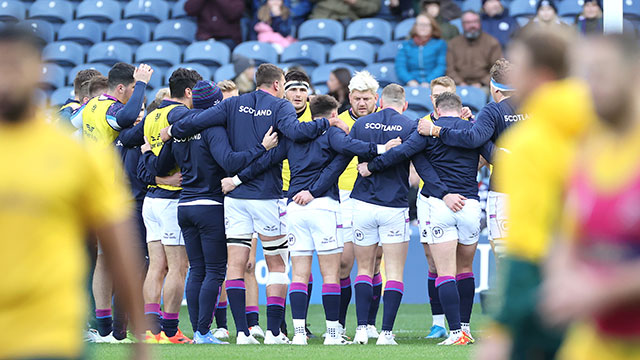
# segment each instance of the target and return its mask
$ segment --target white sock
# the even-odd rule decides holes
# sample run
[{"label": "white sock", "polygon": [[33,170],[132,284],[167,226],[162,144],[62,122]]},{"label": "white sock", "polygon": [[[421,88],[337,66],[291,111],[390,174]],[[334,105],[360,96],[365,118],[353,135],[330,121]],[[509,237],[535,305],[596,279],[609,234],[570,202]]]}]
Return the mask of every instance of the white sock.
[{"label": "white sock", "polygon": [[328,321],[327,319],[326,324],[327,332],[328,336],[333,337],[338,337],[340,336],[340,332],[341,324],[337,321]]},{"label": "white sock", "polygon": [[458,337],[462,335],[462,330],[460,329],[456,330],[454,330],[450,331],[450,337]]},{"label": "white sock", "polygon": [[433,321],[432,325],[436,325],[445,328],[445,315],[443,314],[439,314],[441,315],[433,315]]},{"label": "white sock", "polygon": [[461,330],[469,334],[470,334],[470,324],[468,323],[461,323]]},{"label": "white sock", "polygon": [[306,319],[292,319],[295,332],[295,334],[306,334],[306,329],[305,331],[306,323]]}]

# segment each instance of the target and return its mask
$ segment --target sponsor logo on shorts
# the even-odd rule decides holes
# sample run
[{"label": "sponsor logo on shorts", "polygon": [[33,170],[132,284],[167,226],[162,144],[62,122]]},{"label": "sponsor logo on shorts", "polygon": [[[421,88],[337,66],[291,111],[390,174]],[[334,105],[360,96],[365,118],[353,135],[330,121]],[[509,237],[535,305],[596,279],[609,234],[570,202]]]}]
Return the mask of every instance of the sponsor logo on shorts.
[{"label": "sponsor logo on shorts", "polygon": [[388,237],[400,237],[402,236],[402,232],[399,230],[390,230],[388,234]]},{"label": "sponsor logo on shorts", "polygon": [[327,244],[336,242],[335,241],[335,238],[332,236],[328,237],[327,239],[327,237],[323,238],[324,239],[320,242],[323,244]]},{"label": "sponsor logo on shorts", "polygon": [[474,239],[478,237],[479,236],[479,232],[477,231],[473,233],[472,233],[469,238],[472,239]]},{"label": "sponsor logo on shorts", "polygon": [[433,226],[435,227],[432,227],[432,236],[436,238],[440,238],[444,235],[444,231],[441,227],[437,226]]},{"label": "sponsor logo on shorts", "polygon": [[354,232],[355,239],[358,241],[362,241],[364,238],[364,233],[358,229],[357,228]]},{"label": "sponsor logo on shorts", "polygon": [[228,227],[229,225],[229,218],[227,217],[225,217],[225,227]]},{"label": "sponsor logo on shorts", "polygon": [[177,237],[175,233],[171,232],[165,232],[163,238],[169,240],[173,240],[177,239]]},{"label": "sponsor logo on shorts", "polygon": [[275,231],[279,228],[277,226],[273,225],[271,226],[265,226],[264,229],[266,231]]},{"label": "sponsor logo on shorts", "polygon": [[423,229],[422,234],[421,232],[421,236],[424,238],[427,238],[428,237],[428,233],[427,229]]},{"label": "sponsor logo on shorts", "polygon": [[293,246],[295,244],[296,240],[295,235],[292,233],[291,232],[288,236],[288,242],[289,246]]},{"label": "sponsor logo on shorts", "polygon": [[500,222],[499,220],[499,225],[502,230],[504,231],[508,230],[508,225],[506,220],[501,220]]}]

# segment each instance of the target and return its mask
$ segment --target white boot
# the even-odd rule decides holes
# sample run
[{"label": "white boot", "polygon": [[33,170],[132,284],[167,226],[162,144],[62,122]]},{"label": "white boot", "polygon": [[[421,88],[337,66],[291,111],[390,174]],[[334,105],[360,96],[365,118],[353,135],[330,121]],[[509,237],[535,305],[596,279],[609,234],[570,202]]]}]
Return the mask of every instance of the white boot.
[{"label": "white boot", "polygon": [[243,332],[239,332],[237,336],[236,343],[238,345],[256,345],[261,344],[254,337],[250,335],[248,336]]},{"label": "white boot", "polygon": [[353,342],[355,344],[367,344],[369,339],[367,331],[367,326],[365,325],[359,325],[356,329],[356,331]]},{"label": "white boot", "polygon": [[264,344],[269,345],[290,344],[291,343],[289,339],[281,332],[276,336],[269,330],[268,329],[265,335]]},{"label": "white boot", "polygon": [[342,326],[336,321],[327,321],[327,329],[326,336],[324,341],[324,345],[347,345],[352,343],[343,338],[342,332]]},{"label": "white boot", "polygon": [[250,334],[251,335],[255,338],[260,338],[264,339],[265,335],[264,332],[259,325],[257,325],[249,328]]},{"label": "white boot", "polygon": [[375,326],[373,325],[367,325],[367,333],[369,338],[375,338],[377,339],[379,335]]},{"label": "white boot", "polygon": [[291,342],[292,345],[307,345],[307,338],[306,334],[302,333],[296,333],[293,338]]},{"label": "white boot", "polygon": [[391,331],[382,331],[379,335],[378,339],[377,340],[376,345],[398,345],[396,341],[395,340],[394,336]]}]

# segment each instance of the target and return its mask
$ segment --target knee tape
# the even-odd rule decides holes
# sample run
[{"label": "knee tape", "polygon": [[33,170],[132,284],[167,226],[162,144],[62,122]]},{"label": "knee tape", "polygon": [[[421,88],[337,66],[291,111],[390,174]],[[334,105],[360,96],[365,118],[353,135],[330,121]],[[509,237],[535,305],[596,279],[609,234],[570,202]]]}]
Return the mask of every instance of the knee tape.
[{"label": "knee tape", "polygon": [[290,280],[287,274],[288,273],[276,272],[269,272],[267,281],[266,286],[280,284],[288,285],[290,282]]},{"label": "knee tape", "polygon": [[246,247],[251,248],[252,238],[252,234],[245,234],[243,235],[236,236],[228,238],[227,239],[227,245],[238,246],[242,246]]},{"label": "knee tape", "polygon": [[288,240],[286,236],[284,236],[278,239],[269,241],[262,241],[263,248],[263,252],[265,256],[273,256],[280,255],[282,258],[285,265],[288,264],[289,257],[288,244]]}]

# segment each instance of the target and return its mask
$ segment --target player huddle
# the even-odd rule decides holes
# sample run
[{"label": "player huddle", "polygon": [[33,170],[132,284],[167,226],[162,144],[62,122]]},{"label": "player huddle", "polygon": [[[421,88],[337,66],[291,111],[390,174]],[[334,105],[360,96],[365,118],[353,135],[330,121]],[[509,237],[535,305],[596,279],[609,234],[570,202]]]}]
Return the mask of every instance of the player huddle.
[{"label": "player huddle", "polygon": [[[257,91],[238,96],[230,82],[218,85],[205,80],[195,71],[179,67],[169,77],[169,95],[153,104],[144,118],[144,91],[153,71],[148,65],[114,64],[107,78],[81,71],[77,83],[78,105],[64,106],[60,113],[81,129],[83,140],[107,148],[115,145],[119,150],[135,197],[140,231],[146,240],[148,270],[140,269],[148,325],[144,341],[154,343],[199,343],[222,344],[229,336],[226,326],[227,300],[237,329],[236,344],[258,344],[256,337],[264,338],[264,344],[306,345],[309,334],[306,323],[312,280],[312,254],[316,251],[322,275],[322,300],[326,321],[325,345],[349,345],[345,319],[354,291],[358,323],[352,343],[365,344],[373,337],[378,345],[397,345],[392,331],[404,291],[403,276],[410,235],[408,198],[410,173],[414,169],[423,181],[417,205],[421,239],[429,265],[428,283],[434,323],[428,338],[445,338],[440,345],[463,345],[474,342],[469,326],[475,289],[472,266],[480,231],[482,211],[478,198],[477,169],[491,161],[495,140],[506,127],[527,115],[517,114],[509,99],[514,90],[506,83],[510,64],[502,58],[492,68],[491,94],[495,101],[481,110],[472,124],[470,110],[463,107],[452,80],[446,76],[431,81],[431,97],[435,111],[419,122],[402,115],[407,108],[403,86],[388,84],[378,97],[378,83],[368,72],[356,72],[349,85],[351,109],[339,114],[337,100],[327,95],[310,96],[310,78],[299,70],[286,73],[272,64],[263,64],[256,70]],[[119,310],[117,292],[112,313],[112,287],[99,249],[93,284],[98,330],[88,334],[96,342],[126,341],[126,314]],[[254,274],[256,236],[260,239],[268,269],[266,332],[259,329],[257,312],[257,287]],[[491,240],[498,241],[506,235],[505,195],[491,192],[487,211]],[[188,339],[177,326],[184,288],[194,339]],[[291,340],[287,335],[284,319],[287,294],[294,327]],[[383,298],[383,321],[379,334],[374,321]],[[386,282],[383,287],[380,266],[383,253]],[[350,276],[355,260],[358,265],[353,285]],[[219,329],[210,330],[215,315]]]}]

